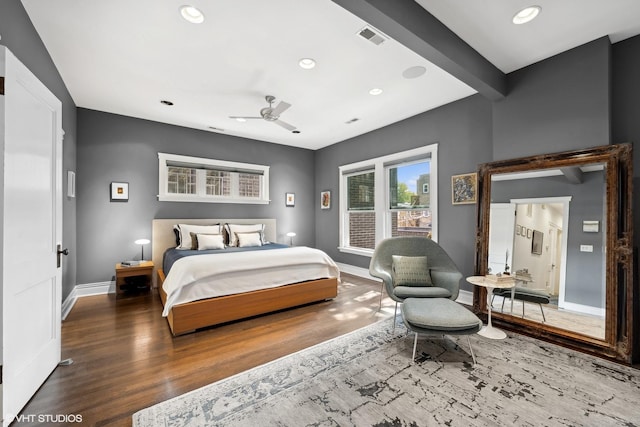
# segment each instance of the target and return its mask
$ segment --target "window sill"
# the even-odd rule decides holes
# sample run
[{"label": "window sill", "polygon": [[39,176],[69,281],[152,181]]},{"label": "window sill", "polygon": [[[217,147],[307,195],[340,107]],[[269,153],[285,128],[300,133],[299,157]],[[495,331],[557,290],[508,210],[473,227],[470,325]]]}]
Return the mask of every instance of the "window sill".
[{"label": "window sill", "polygon": [[253,199],[243,198],[239,199],[235,198],[213,198],[181,196],[167,196],[159,195],[158,198],[159,201],[177,202],[188,202],[211,203],[219,203],[242,204],[269,204],[271,200]]},{"label": "window sill", "polygon": [[341,252],[353,254],[362,256],[371,257],[372,257],[374,251],[370,249],[357,248],[351,247],[338,247],[338,250]]}]

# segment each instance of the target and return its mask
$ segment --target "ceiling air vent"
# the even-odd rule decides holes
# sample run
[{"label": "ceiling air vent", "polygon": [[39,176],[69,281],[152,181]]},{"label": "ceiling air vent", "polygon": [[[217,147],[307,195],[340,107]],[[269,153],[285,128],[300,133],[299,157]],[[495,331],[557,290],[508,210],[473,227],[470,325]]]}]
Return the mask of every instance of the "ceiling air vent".
[{"label": "ceiling air vent", "polygon": [[360,36],[376,45],[382,44],[386,39],[386,38],[372,28],[367,26],[360,30],[358,34]]}]

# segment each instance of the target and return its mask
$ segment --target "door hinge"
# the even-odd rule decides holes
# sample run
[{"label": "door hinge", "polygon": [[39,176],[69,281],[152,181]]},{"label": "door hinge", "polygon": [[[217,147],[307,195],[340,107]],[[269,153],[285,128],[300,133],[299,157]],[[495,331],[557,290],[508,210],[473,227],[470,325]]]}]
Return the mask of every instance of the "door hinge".
[{"label": "door hinge", "polygon": [[5,78],[4,77],[0,77],[0,95],[4,95],[4,82]]}]

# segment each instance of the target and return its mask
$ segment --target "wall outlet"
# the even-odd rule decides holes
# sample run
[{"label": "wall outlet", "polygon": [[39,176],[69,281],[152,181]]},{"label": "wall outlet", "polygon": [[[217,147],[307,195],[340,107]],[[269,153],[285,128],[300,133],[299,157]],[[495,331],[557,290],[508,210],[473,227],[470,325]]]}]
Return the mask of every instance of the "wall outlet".
[{"label": "wall outlet", "polygon": [[593,252],[593,245],[580,245],[580,251],[583,252]]}]

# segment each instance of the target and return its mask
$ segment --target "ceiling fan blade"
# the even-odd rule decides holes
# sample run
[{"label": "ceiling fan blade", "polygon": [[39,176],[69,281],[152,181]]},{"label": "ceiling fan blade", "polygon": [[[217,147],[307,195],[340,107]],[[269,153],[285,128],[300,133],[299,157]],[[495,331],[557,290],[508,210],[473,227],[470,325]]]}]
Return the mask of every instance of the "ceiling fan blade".
[{"label": "ceiling fan blade", "polygon": [[241,116],[229,116],[229,118],[234,119],[239,119],[237,118],[244,119],[263,119],[263,117],[259,117]]},{"label": "ceiling fan blade", "polygon": [[273,123],[277,124],[286,129],[290,131],[296,130],[296,127],[283,121],[278,119],[278,120],[273,121]]},{"label": "ceiling fan blade", "polygon": [[291,104],[287,103],[288,102],[281,101],[276,107],[272,109],[271,114],[273,116],[278,116],[286,110],[291,107]]}]

